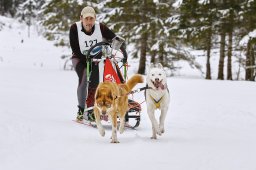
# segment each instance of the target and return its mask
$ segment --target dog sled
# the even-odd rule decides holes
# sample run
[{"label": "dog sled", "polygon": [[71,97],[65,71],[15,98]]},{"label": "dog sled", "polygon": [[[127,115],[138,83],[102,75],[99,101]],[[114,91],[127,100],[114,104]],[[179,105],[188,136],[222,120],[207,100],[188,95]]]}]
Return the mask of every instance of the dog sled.
[{"label": "dog sled", "polygon": [[[121,46],[124,41],[123,38],[117,36],[113,39],[112,43],[104,42],[100,42],[91,47],[87,52],[87,80],[89,83],[87,91],[88,91],[87,96],[86,103],[87,109],[85,109],[85,113],[89,113],[89,115],[93,115],[93,109],[95,93],[97,86],[100,82],[109,81],[115,82],[118,84],[126,82],[127,78],[127,67],[128,69],[127,59],[124,54],[120,49]],[[130,128],[135,128],[139,126],[141,118],[140,115],[141,109],[141,105],[137,102],[132,99],[128,95],[128,103],[129,109],[126,114],[125,121],[129,122]],[[106,122],[110,121],[107,115],[101,117],[101,120]],[[94,56],[102,56],[99,58]],[[102,55],[96,55],[100,53]]]}]

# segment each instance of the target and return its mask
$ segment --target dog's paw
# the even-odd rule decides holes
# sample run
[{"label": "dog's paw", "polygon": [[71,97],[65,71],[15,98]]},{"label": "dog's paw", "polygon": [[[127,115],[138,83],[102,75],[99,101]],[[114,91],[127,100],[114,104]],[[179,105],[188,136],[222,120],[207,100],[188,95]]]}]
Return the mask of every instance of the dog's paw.
[{"label": "dog's paw", "polygon": [[155,139],[156,141],[157,137],[158,136],[153,136],[149,139]]},{"label": "dog's paw", "polygon": [[112,138],[111,143],[120,143],[117,139],[115,140],[114,141]]},{"label": "dog's paw", "polygon": [[160,136],[162,135],[162,133],[160,129],[161,128],[156,128],[156,134]]},{"label": "dog's paw", "polygon": [[160,127],[160,132],[163,133],[165,132],[164,127]]},{"label": "dog's paw", "polygon": [[105,130],[103,129],[99,129],[99,131],[100,135],[104,137],[105,135]]},{"label": "dog's paw", "polygon": [[157,131],[157,135],[161,136],[162,134],[160,130],[158,133]]}]

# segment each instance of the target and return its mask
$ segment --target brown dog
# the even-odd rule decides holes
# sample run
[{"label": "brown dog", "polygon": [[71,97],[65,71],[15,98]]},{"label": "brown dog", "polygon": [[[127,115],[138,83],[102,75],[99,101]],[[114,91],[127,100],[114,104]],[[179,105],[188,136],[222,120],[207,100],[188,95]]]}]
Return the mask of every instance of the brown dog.
[{"label": "brown dog", "polygon": [[129,108],[128,107],[128,93],[134,88],[136,84],[141,83],[143,83],[143,79],[142,75],[136,74],[130,78],[125,84],[119,84],[119,85],[115,83],[107,81],[99,84],[96,90],[95,97],[94,109],[95,119],[99,133],[103,136],[105,135],[105,131],[101,123],[100,116],[102,115],[106,115],[106,113],[111,120],[112,124],[112,139],[111,143],[120,143],[117,139],[117,117],[121,118],[120,119],[120,125],[119,129],[120,133],[123,133],[124,129],[125,119],[125,115]]}]

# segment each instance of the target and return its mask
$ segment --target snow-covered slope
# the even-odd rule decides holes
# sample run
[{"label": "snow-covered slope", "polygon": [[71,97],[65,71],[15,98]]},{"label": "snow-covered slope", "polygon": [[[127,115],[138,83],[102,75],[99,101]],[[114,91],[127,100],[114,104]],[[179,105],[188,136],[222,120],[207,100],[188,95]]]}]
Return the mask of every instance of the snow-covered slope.
[{"label": "snow-covered slope", "polygon": [[[146,103],[142,103],[141,124],[137,130],[127,129],[122,135],[118,134],[120,144],[110,144],[111,129],[107,128],[105,137],[101,137],[96,129],[78,124],[73,122],[77,110],[76,105],[76,96],[77,78],[75,72],[61,70],[59,57],[65,50],[56,48],[42,38],[32,35],[30,39],[26,38],[24,28],[15,30],[4,28],[0,33],[0,48],[2,60],[0,62],[0,169],[7,170],[72,170],[82,170],[86,169],[93,170],[141,169],[152,170],[160,169],[167,170],[255,170],[256,146],[255,148],[256,138],[255,134],[256,128],[256,107],[255,103],[256,89],[254,82],[234,81],[207,81],[202,79],[168,78],[168,84],[171,95],[170,109],[166,119],[166,133],[157,140],[151,140],[151,125],[146,113]],[[143,92],[134,95],[134,99],[139,102],[144,102]],[[8,24],[14,25],[12,19]],[[22,37],[24,42],[20,43]]]},{"label": "snow-covered slope", "polygon": [[67,48],[57,48],[53,47],[53,43],[46,40],[41,36],[39,36],[40,32],[36,30],[41,30],[36,27],[30,27],[30,37],[28,37],[28,30],[27,26],[16,21],[15,20],[0,16],[0,22],[5,23],[0,33],[0,39],[1,37],[0,46],[0,62],[3,64],[8,64],[10,67],[14,65],[16,66],[28,68],[45,68],[43,67],[52,68],[62,68],[62,61],[60,60],[60,56],[67,53]]}]

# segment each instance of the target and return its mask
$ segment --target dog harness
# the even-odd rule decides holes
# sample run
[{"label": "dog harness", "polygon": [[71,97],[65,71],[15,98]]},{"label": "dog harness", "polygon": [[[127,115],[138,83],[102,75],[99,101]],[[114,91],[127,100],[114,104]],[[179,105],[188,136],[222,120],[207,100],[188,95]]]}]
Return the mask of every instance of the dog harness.
[{"label": "dog harness", "polygon": [[164,95],[157,101],[150,95],[151,99],[153,100],[156,107],[157,108],[159,109],[160,108],[160,104],[162,99]]},{"label": "dog harness", "polygon": [[[155,100],[150,94],[150,97],[154,103],[156,108],[159,109],[160,109],[160,105],[161,101],[163,98],[165,94],[158,100],[159,101]],[[148,84],[146,84],[146,89],[153,89],[153,88],[148,86]],[[167,84],[165,84],[164,87],[165,90],[166,88],[169,94],[169,89],[167,88]],[[146,95],[146,90],[145,92],[145,97]]]}]

